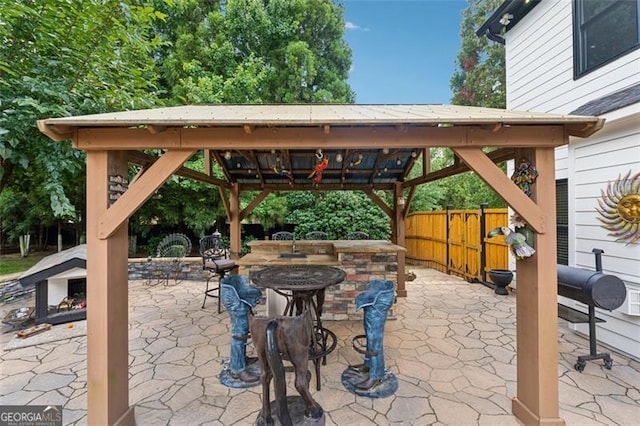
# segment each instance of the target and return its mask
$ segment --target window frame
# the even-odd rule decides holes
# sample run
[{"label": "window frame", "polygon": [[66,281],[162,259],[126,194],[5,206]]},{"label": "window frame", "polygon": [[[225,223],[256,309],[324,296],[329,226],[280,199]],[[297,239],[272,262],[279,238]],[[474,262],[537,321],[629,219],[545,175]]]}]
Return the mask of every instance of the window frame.
[{"label": "window frame", "polygon": [[[640,48],[640,0],[635,0],[636,5],[637,25],[638,27],[637,38],[634,45],[627,49],[612,56],[605,61],[595,66],[589,67],[586,65],[582,66],[581,63],[585,61],[586,55],[584,48],[584,41],[583,28],[586,23],[582,20],[583,5],[585,1],[595,1],[593,0],[573,0],[572,4],[573,6],[572,14],[573,18],[573,75],[574,81],[626,55],[631,52]],[[595,16],[591,18],[591,22],[599,17],[604,13],[614,8],[613,3]]]}]

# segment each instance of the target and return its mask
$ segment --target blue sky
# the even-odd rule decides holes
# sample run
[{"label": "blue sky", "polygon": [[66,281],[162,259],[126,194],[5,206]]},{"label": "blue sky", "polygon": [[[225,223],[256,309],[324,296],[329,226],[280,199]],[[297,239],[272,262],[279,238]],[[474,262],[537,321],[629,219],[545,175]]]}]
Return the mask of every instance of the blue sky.
[{"label": "blue sky", "polygon": [[455,68],[455,60],[460,47],[459,33],[463,10],[468,6],[465,0],[345,0],[346,39],[352,50],[352,66],[349,82],[356,95],[356,102],[360,104],[449,104],[452,94],[448,84]]}]

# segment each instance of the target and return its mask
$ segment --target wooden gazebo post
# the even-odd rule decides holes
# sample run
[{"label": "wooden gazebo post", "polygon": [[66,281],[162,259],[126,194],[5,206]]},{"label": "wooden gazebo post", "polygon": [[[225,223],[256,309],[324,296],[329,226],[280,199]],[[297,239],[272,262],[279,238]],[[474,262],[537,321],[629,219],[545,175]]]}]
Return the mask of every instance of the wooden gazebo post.
[{"label": "wooden gazebo post", "polygon": [[[88,423],[104,425],[134,425],[134,410],[129,404],[128,359],[128,238],[127,219],[193,154],[193,150],[169,150],[152,165],[116,200],[110,199],[109,180],[115,176],[126,177],[128,173],[127,152],[122,150],[89,150],[87,154],[87,276],[88,283],[87,300],[87,389]],[[74,136],[76,143],[82,140],[82,135]],[[109,138],[101,138],[100,143],[106,144]]]},{"label": "wooden gazebo post", "polygon": [[[527,156],[539,172],[531,200],[494,164],[477,148],[453,148],[457,155],[498,193],[536,231],[535,244],[536,254],[530,258],[517,261],[518,288],[516,305],[517,339],[517,393],[512,402],[512,412],[527,425],[565,425],[564,420],[559,417],[558,387],[557,302],[555,184],[554,147],[544,147],[519,151],[520,155]],[[530,145],[536,145],[536,141],[532,141]]]},{"label": "wooden gazebo post", "polygon": [[[392,221],[395,227],[395,244],[404,247],[406,243],[405,240],[405,213],[404,211],[406,207],[403,191],[402,184],[399,182],[395,184],[394,193],[394,217]],[[398,297],[407,297],[407,294],[405,278],[405,251],[402,250],[397,252],[397,287],[396,292]]]},{"label": "wooden gazebo post", "polygon": [[526,150],[521,150],[516,157],[516,163],[520,157],[527,157],[540,173],[533,188],[532,198],[545,215],[545,228],[543,233],[539,232],[535,233],[535,242],[536,254],[530,258],[516,262],[516,270],[518,285],[516,304],[517,350],[517,395],[513,398],[512,409],[514,414],[526,424],[546,424],[565,425],[564,420],[559,417],[558,385],[558,340],[556,251],[556,200],[554,148],[538,148]]},{"label": "wooden gazebo post", "polygon": [[128,176],[128,165],[125,151],[87,151],[87,158],[87,182],[87,276],[89,280],[87,295],[87,373],[88,424],[119,424],[128,425],[134,423],[134,410],[129,404],[128,359],[128,268],[127,264],[128,246],[128,230],[126,224],[117,228],[108,238],[99,238],[100,220],[108,210],[110,204],[108,187],[109,176]]}]

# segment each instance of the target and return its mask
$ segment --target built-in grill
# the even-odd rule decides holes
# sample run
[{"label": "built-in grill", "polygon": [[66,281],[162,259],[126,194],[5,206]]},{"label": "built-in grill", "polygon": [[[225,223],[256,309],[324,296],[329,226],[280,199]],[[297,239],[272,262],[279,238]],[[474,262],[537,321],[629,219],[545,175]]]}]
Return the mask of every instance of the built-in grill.
[{"label": "built-in grill", "polygon": [[626,287],[623,281],[616,276],[602,273],[602,255],[604,251],[600,249],[593,249],[596,271],[562,265],[557,265],[558,294],[588,305],[588,321],[575,320],[577,315],[582,313],[572,308],[561,305],[559,307],[560,316],[572,322],[589,322],[590,355],[579,356],[574,368],[582,373],[586,365],[586,361],[598,359],[603,359],[605,368],[611,369],[613,362],[609,353],[597,353],[596,344],[596,322],[604,322],[595,316],[595,307],[611,311],[618,308],[624,303],[626,296]]}]

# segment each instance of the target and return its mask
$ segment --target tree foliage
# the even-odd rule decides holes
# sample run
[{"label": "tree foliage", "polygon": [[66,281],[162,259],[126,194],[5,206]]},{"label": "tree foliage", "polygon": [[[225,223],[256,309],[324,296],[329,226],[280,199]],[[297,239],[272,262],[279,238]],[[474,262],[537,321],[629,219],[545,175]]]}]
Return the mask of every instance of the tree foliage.
[{"label": "tree foliage", "polygon": [[351,52],[343,38],[344,20],[342,7],[330,0],[230,0],[223,2],[200,0],[176,0],[170,4],[157,1],[157,5],[168,17],[166,21],[158,24],[158,30],[166,45],[158,50],[162,80],[170,96],[170,102],[178,103],[352,103],[355,97],[347,82],[349,68],[351,64]]},{"label": "tree foliage", "polygon": [[297,238],[303,238],[306,233],[312,231],[322,231],[327,233],[329,239],[344,239],[349,232],[356,231],[367,232],[372,239],[389,239],[390,224],[388,216],[377,207],[364,193],[357,191],[334,191],[330,192],[292,192],[287,194],[287,200],[289,213],[286,218],[287,223],[296,223],[295,233]]},{"label": "tree foliage", "polygon": [[[10,231],[10,238],[65,219],[80,224],[84,217],[84,154],[67,143],[54,142],[37,131],[36,119],[146,108],[155,106],[206,103],[352,103],[355,97],[347,82],[352,54],[344,39],[344,7],[333,0],[89,0],[83,1],[19,0],[0,3],[0,206],[1,229]],[[251,215],[266,226],[296,222],[298,237],[311,230],[324,230],[332,238],[341,238],[350,231],[363,230],[375,238],[389,238],[389,218],[364,194],[356,192],[270,194]],[[486,39],[476,37],[474,31],[499,0],[470,0],[461,30],[463,44],[458,60],[458,69],[451,81],[455,103],[498,107],[504,105],[504,59],[501,46],[489,44]],[[131,232],[147,236],[153,227],[183,227],[200,236],[216,226],[222,230],[226,218],[218,188],[174,176],[130,219]],[[473,207],[491,197],[467,175],[418,187],[411,209],[427,210],[453,204],[456,208]],[[432,149],[434,169],[453,162],[451,152]],[[203,172],[204,160],[201,154],[190,160],[186,166]],[[241,205],[246,207],[256,193],[242,194]],[[217,177],[222,178],[220,169],[213,167]]]},{"label": "tree foliage", "polygon": [[461,46],[456,62],[457,68],[449,83],[453,93],[452,103],[458,105],[478,106],[498,108],[505,108],[506,102],[505,61],[504,48],[501,44],[491,41],[485,37],[478,37],[475,33],[494,10],[498,8],[503,0],[468,0],[468,6],[463,12],[463,19],[460,30]]},{"label": "tree foliage", "polygon": [[[453,93],[452,103],[458,105],[477,106],[495,108],[506,108],[505,64],[504,47],[500,44],[489,40],[485,37],[477,37],[476,32],[495,9],[500,6],[503,0],[468,0],[468,6],[464,11],[460,30],[461,46],[456,62],[457,67],[450,81],[450,86]],[[450,205],[456,209],[467,209],[478,208],[481,203],[488,203],[489,207],[505,207],[504,201],[472,171],[425,184],[426,190],[439,195],[438,208],[443,209]],[[453,152],[446,148],[436,148],[431,150],[431,164],[433,171],[452,165],[454,160]]]},{"label": "tree foliage", "polygon": [[79,220],[82,207],[74,202],[84,203],[84,199],[73,199],[84,178],[84,156],[81,151],[73,150],[68,142],[54,142],[37,131],[36,120],[43,118],[85,114],[151,106],[155,104],[154,87],[155,76],[152,49],[160,42],[151,32],[151,22],[162,17],[150,8],[111,0],[71,1],[20,0],[0,3],[0,194],[6,190],[26,196],[21,208],[39,213],[26,215],[19,228],[26,232],[36,224],[61,219]]},{"label": "tree foliage", "polygon": [[[342,7],[330,0],[221,0],[90,0],[84,1],[20,0],[0,3],[0,188],[3,204],[3,217],[20,218],[18,227],[5,218],[0,227],[13,230],[10,236],[58,220],[81,221],[84,216],[84,155],[66,143],[54,142],[40,133],[35,124],[37,119],[191,103],[352,102],[355,97],[347,82],[352,53],[343,39],[344,20]],[[218,189],[173,176],[131,220],[132,231],[144,234],[155,224],[182,224],[198,235],[225,218]],[[191,161],[188,166],[203,171],[202,158]],[[273,200],[272,207],[283,202]]]},{"label": "tree foliage", "polygon": [[[155,22],[156,33],[163,42],[158,45],[155,54],[166,104],[226,103],[346,103],[353,102],[354,96],[347,82],[349,68],[351,64],[351,52],[343,39],[344,20],[342,7],[330,0],[274,0],[267,2],[256,0],[231,0],[224,2],[201,0],[175,0],[171,2],[156,0],[154,6],[166,16],[165,20]],[[132,217],[132,232],[148,233],[150,224],[158,224],[160,220],[166,224],[181,223],[199,235],[218,222],[221,232],[226,219],[219,193],[208,185],[192,182],[188,191],[184,190],[185,183],[178,185],[173,177],[165,186]],[[265,228],[284,223],[288,212],[286,199],[278,194],[270,194],[252,213],[251,218],[260,222]],[[200,200],[200,207],[208,212],[194,220],[186,202],[191,196]],[[253,192],[241,193],[241,203],[244,208],[257,194]],[[223,178],[217,163],[213,171]],[[194,169],[202,171],[203,165],[192,165]]]}]

